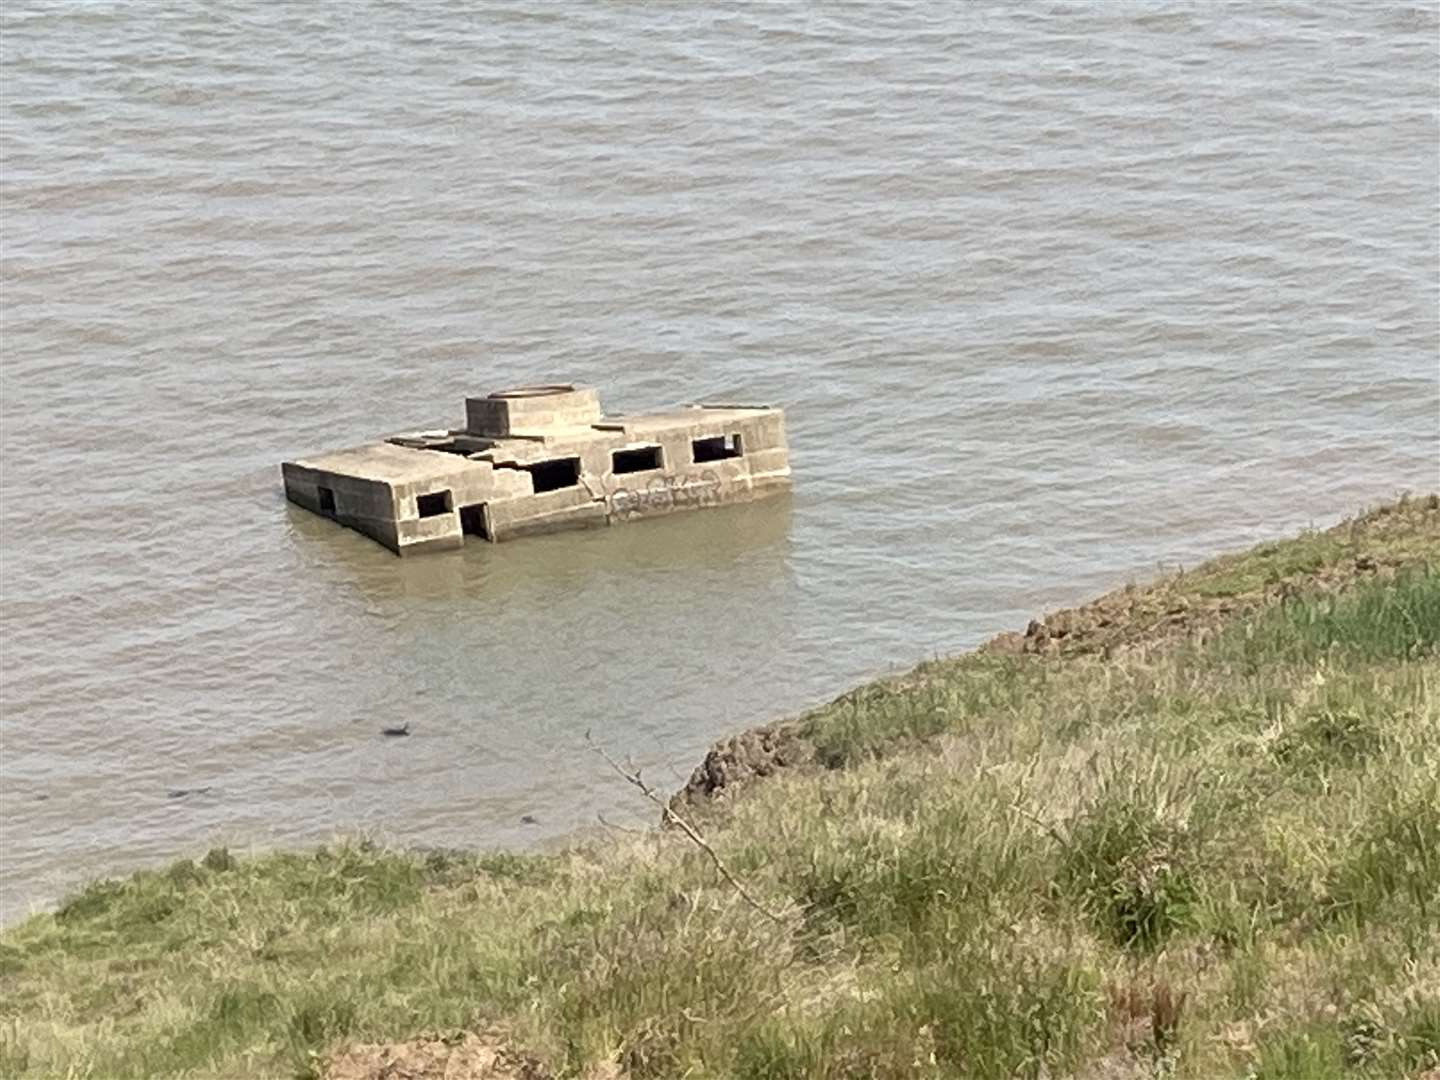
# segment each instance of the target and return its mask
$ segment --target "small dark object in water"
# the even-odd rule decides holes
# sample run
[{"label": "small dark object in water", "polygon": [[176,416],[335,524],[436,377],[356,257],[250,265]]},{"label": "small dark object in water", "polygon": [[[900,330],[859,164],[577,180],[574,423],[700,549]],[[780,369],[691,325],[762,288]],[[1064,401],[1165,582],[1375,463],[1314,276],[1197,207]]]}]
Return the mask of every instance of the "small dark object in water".
[{"label": "small dark object in water", "polygon": [[400,737],[409,735],[409,721],[402,724],[383,727],[381,730],[381,734],[388,737]]},{"label": "small dark object in water", "polygon": [[209,794],[213,788],[209,786],[194,788],[188,789],[184,788],[172,789],[167,792],[167,798],[172,799],[178,799],[193,795],[200,795]]},{"label": "small dark object in water", "polygon": [[532,815],[527,814],[520,817],[520,823],[530,825],[539,825],[539,820]]}]

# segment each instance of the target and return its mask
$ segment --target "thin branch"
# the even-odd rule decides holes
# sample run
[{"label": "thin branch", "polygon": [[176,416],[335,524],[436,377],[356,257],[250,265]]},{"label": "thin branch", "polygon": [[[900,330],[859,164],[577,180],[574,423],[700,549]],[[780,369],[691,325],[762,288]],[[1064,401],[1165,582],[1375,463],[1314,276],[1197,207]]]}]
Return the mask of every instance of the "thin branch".
[{"label": "thin branch", "polygon": [[632,835],[645,835],[648,830],[644,829],[622,826],[607,820],[603,814],[597,812],[596,817],[599,823],[607,829],[617,832]]},{"label": "thin branch", "polygon": [[1016,813],[1025,818],[1048,833],[1056,842],[1066,849],[1071,849],[1071,845],[1068,839],[1060,833],[1054,825],[1045,821],[1022,807],[1017,802],[1010,806]]},{"label": "thin branch", "polygon": [[595,743],[587,730],[586,740],[594,751],[605,760],[615,772],[642,792],[644,796],[661,809],[665,821],[675,825],[708,856],[718,872],[750,907],[778,925],[785,925],[785,919],[760,902],[728,868],[718,854],[691,823],[674,811],[662,797],[642,779],[639,770],[627,771],[618,764],[604,748]]}]

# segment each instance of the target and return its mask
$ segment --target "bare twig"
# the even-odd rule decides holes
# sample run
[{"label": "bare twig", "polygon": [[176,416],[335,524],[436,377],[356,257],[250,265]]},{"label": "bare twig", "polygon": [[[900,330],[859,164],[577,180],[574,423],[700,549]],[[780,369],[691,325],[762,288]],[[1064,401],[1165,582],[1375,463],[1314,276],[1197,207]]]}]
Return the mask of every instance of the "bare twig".
[{"label": "bare twig", "polygon": [[1010,807],[1018,814],[1042,829],[1052,837],[1059,845],[1068,850],[1072,848],[1068,839],[1060,833],[1056,826],[1044,820],[1022,807],[1017,802]]},{"label": "bare twig", "polygon": [[707,855],[721,876],[751,908],[782,927],[786,920],[760,902],[728,868],[718,854],[691,823],[674,811],[670,805],[651,787],[641,777],[639,770],[628,771],[620,766],[604,748],[595,743],[587,730],[586,740],[594,751],[605,760],[615,772],[642,792],[644,796],[661,809],[665,821],[676,826]]},{"label": "bare twig", "polygon": [[647,830],[619,825],[610,821],[601,813],[597,813],[596,817],[599,823],[607,829],[617,832],[632,835],[644,835]]}]

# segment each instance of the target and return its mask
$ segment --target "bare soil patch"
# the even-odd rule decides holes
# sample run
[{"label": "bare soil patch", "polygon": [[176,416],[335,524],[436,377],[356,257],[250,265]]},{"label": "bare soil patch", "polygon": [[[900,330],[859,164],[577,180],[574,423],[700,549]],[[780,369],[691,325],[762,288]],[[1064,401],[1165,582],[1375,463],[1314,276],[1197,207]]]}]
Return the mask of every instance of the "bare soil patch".
[{"label": "bare soil patch", "polygon": [[[1059,658],[1115,655],[1131,651],[1170,647],[1184,641],[1201,641],[1226,625],[1293,596],[1340,591],[1361,578],[1393,576],[1401,567],[1417,562],[1417,551],[1433,551],[1440,534],[1440,496],[1432,495],[1382,506],[1309,537],[1306,558],[1295,561],[1291,546],[1261,545],[1254,550],[1213,560],[1192,571],[1171,575],[1150,584],[1124,586],[1079,607],[1059,610],[1031,621],[1024,632],[1005,632],[982,644],[976,652]],[[803,718],[788,718],[737,734],[714,745],[670,804],[674,811],[700,810],[782,770],[819,769],[814,747],[802,732]],[[914,677],[907,675],[884,681],[900,689]],[[1283,552],[1287,561],[1274,561],[1268,549]]]},{"label": "bare soil patch", "polygon": [[[1338,592],[1364,578],[1391,576],[1413,560],[1408,546],[1391,543],[1397,538],[1440,537],[1440,498],[1434,496],[1384,506],[1315,535],[1315,564],[1268,567],[1263,576],[1249,569],[1250,564],[1263,564],[1266,544],[1250,552],[1214,559],[1192,572],[1169,576],[1149,585],[1123,587],[1076,608],[1063,609],[1030,622],[1024,634],[1004,633],[981,646],[983,650],[1069,656],[1092,654],[1110,655],[1122,651],[1163,646],[1184,640],[1201,640],[1225,625],[1295,595]],[[1230,586],[1259,576],[1262,580],[1248,588]]]},{"label": "bare soil patch", "polygon": [[462,1031],[452,1035],[423,1036],[404,1042],[353,1045],[335,1053],[321,1072],[325,1080],[550,1080],[554,1075],[539,1060],[510,1048],[497,1038]]}]

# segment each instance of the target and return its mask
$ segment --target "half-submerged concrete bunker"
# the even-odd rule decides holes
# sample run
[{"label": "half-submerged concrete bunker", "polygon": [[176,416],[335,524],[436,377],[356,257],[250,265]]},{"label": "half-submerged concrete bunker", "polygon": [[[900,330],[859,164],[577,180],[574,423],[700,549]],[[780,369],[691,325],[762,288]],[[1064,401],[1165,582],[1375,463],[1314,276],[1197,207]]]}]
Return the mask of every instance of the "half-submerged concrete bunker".
[{"label": "half-submerged concrete bunker", "polygon": [[790,473],[782,410],[765,406],[697,405],[669,412],[636,416],[603,416],[597,391],[562,384],[516,388],[466,400],[466,427],[395,435],[374,443],[282,464],[287,499],[370,537],[399,554],[456,548],[472,538],[495,542],[548,531],[602,525],[695,508],[746,501],[789,488]]}]

